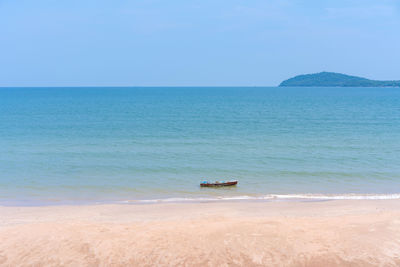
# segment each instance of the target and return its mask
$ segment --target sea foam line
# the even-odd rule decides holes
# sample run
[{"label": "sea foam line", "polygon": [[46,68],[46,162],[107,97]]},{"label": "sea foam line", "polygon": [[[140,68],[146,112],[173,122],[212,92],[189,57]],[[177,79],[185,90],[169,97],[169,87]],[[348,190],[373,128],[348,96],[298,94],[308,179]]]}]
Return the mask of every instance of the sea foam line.
[{"label": "sea foam line", "polygon": [[145,204],[158,203],[183,202],[211,202],[215,201],[256,200],[320,200],[381,200],[400,199],[400,194],[348,194],[334,195],[312,194],[268,194],[270,195],[258,196],[249,196],[245,195],[241,196],[233,196],[225,197],[227,196],[213,197],[197,197],[189,198],[191,197],[177,198],[149,199],[135,200],[130,200],[122,201],[119,203],[141,203]]}]

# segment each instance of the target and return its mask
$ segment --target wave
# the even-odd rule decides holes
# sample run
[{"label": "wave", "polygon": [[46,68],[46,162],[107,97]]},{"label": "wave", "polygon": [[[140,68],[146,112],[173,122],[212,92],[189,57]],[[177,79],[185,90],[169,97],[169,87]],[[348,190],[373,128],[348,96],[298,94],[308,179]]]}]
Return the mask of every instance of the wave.
[{"label": "wave", "polygon": [[317,201],[328,200],[381,200],[400,199],[400,194],[336,194],[338,195],[330,194],[268,194],[270,195],[256,196],[249,196],[245,195],[241,196],[233,196],[225,197],[227,196],[213,197],[189,197],[173,198],[153,199],[131,200],[120,201],[119,203],[139,203],[143,204],[162,203],[168,203],[191,202],[204,202],[227,201],[241,201],[245,200],[249,201],[253,200],[256,201],[293,200],[313,200]]}]

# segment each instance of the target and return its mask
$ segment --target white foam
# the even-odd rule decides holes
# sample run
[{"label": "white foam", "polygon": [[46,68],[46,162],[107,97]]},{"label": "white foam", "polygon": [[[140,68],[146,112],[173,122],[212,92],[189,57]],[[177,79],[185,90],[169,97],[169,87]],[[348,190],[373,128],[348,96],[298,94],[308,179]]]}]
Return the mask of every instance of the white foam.
[{"label": "white foam", "polygon": [[396,199],[400,199],[400,194],[351,194],[333,195],[311,194],[289,194],[287,195],[270,195],[275,198],[280,199],[305,199],[326,200],[370,200],[377,199],[375,200]]},{"label": "white foam", "polygon": [[400,199],[400,194],[336,194],[338,195],[330,194],[268,194],[270,195],[256,196],[250,196],[246,195],[238,196],[229,196],[209,197],[199,198],[201,197],[185,198],[175,198],[153,199],[131,200],[127,200],[119,203],[140,203],[145,204],[160,203],[183,202],[207,202],[220,201],[261,200],[271,201],[276,200],[318,200],[379,200]]}]

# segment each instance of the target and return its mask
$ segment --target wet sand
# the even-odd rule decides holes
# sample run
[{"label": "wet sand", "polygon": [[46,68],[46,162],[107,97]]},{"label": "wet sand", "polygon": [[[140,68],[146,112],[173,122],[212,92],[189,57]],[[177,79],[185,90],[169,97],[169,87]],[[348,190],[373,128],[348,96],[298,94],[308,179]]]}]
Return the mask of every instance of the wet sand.
[{"label": "wet sand", "polygon": [[400,266],[400,200],[339,200],[320,202],[229,202],[207,203],[179,203],[140,205],[102,205],[80,206],[27,207],[0,207],[0,266],[262,266]]}]

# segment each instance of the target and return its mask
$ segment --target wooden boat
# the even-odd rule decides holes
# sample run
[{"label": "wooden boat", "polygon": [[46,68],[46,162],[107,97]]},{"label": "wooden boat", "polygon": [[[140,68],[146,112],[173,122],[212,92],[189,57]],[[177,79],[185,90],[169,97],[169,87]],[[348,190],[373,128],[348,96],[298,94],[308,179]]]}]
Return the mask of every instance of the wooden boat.
[{"label": "wooden boat", "polygon": [[212,187],[229,186],[233,186],[237,185],[238,181],[236,180],[232,180],[230,181],[218,181],[212,182],[206,181],[202,181],[200,184],[201,187]]}]

